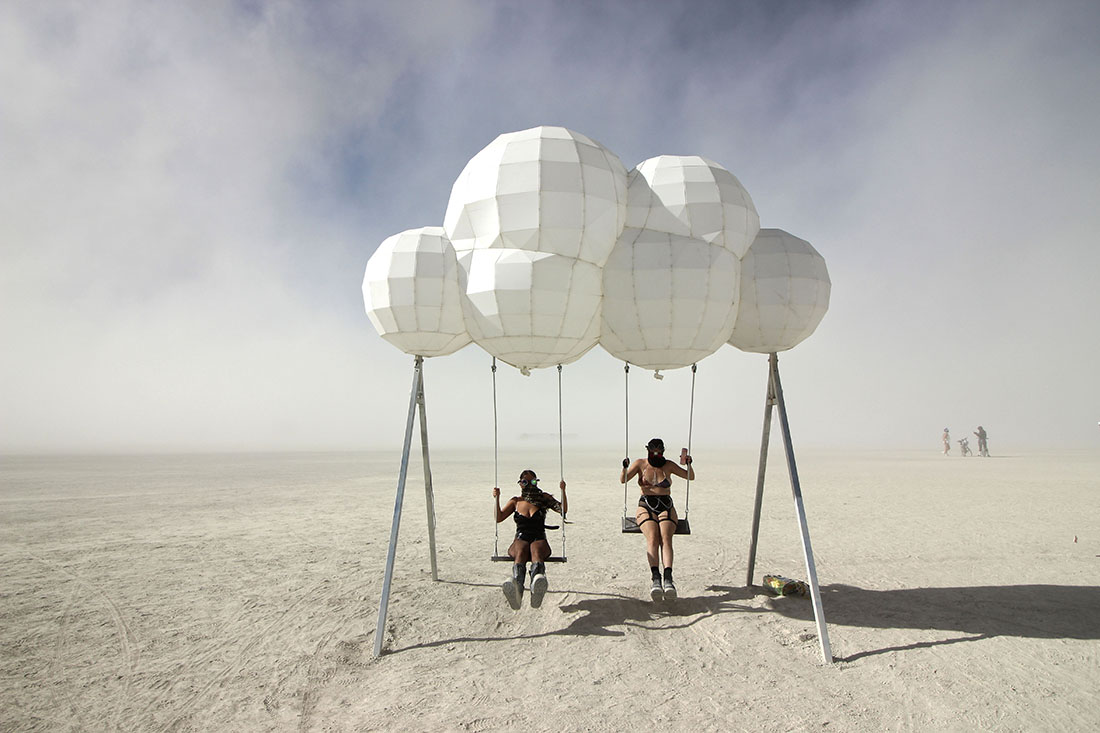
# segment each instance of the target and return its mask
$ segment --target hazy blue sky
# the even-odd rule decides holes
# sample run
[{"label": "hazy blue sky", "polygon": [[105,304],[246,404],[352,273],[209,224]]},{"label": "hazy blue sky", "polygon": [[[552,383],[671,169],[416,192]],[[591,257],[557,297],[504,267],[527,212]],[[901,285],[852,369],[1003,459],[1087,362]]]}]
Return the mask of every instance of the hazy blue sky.
[{"label": "hazy blue sky", "polygon": [[[1100,247],[1100,5],[1094,2],[466,2],[27,2],[0,4],[0,451],[400,447],[413,361],[378,338],[363,313],[360,286],[365,261],[386,236],[411,227],[441,224],[451,184],[469,158],[501,132],[554,123],[585,133],[617,153],[628,168],[659,153],[705,155],[732,170],[752,195],[764,226],[783,228],[813,243],[826,259],[833,280],[832,307],[815,335],[780,359],[795,439],[801,445],[926,447],[935,452],[945,424],[961,437],[981,422],[995,452],[1100,444]],[[694,438],[699,445],[751,448],[759,442],[766,359],[726,347],[700,364]],[[492,446],[489,356],[474,346],[426,365],[429,423],[435,445]],[[564,413],[571,444],[622,444],[623,368],[598,348],[565,371]],[[501,440],[552,449],[557,430],[556,372],[525,378],[507,367],[500,373]],[[659,433],[675,446],[686,441],[689,374],[679,369],[660,383],[641,370],[632,373],[632,445]]]}]

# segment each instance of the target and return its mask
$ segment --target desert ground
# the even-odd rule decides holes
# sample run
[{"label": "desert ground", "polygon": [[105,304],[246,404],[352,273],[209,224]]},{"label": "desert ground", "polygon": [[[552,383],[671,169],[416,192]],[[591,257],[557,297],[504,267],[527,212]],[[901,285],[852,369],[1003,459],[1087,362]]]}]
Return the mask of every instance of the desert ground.
[{"label": "desert ground", "polygon": [[[931,730],[1080,731],[1100,728],[1100,452],[1001,453],[989,458],[942,457],[937,451],[799,452],[798,463],[834,663],[823,664],[810,598],[773,596],[759,586],[765,572],[807,580],[786,466],[773,436],[753,586],[745,578],[758,459],[754,450],[697,449],[688,510],[693,534],[676,538],[677,601],[650,602],[642,538],[618,531],[624,502],[615,451],[569,451],[565,467],[570,503],[566,563],[549,565],[550,590],[541,609],[510,610],[499,588],[509,566],[487,560],[494,547],[492,451],[436,451],[431,458],[437,521],[438,583],[431,579],[423,469],[414,443],[382,656],[372,656],[399,463],[396,453],[0,457],[0,729],[7,731],[118,731],[620,730],[656,726],[669,730],[838,731]],[[535,468],[550,488],[557,484],[558,453],[511,449],[502,453],[500,484],[508,497],[522,468]],[[514,530],[510,520],[499,527],[502,551]],[[681,512],[687,502],[682,481],[672,488]]]}]

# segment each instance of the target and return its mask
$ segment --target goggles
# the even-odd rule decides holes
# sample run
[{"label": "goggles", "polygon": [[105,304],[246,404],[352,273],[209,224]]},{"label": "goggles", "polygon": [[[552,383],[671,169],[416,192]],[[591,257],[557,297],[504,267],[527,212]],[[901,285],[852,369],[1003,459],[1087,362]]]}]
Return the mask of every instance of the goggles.
[{"label": "goggles", "polygon": [[520,486],[525,488],[530,487],[536,487],[540,479],[534,478],[536,479],[521,479],[517,482]]}]

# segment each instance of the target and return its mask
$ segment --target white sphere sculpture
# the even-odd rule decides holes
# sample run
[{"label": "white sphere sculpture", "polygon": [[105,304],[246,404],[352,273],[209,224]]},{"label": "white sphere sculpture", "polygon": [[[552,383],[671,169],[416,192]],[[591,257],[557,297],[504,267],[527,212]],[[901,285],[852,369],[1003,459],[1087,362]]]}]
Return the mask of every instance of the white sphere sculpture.
[{"label": "white sphere sculpture", "polygon": [[648,229],[697,239],[727,248],[739,259],[747,251],[759,229],[759,217],[749,194],[733,174],[718,164],[698,156],[676,156],[662,155],[643,161],[628,176],[627,227]]},{"label": "white sphere sculpture", "polygon": [[493,356],[524,371],[569,363],[579,358],[598,342],[600,324],[601,282],[600,269],[591,263],[558,255],[514,249],[478,249],[459,254],[462,301],[468,331],[476,343]]},{"label": "white sphere sculpture", "polygon": [[690,365],[714,352],[728,340],[735,322],[737,311],[740,263],[729,250],[700,240],[646,229],[626,228],[603,270],[603,300],[600,337],[601,346],[618,359],[649,369],[672,369]]},{"label": "white sphere sculpture", "polygon": [[506,248],[548,253],[580,259],[598,266],[603,265],[623,228],[626,214],[626,170],[615,154],[585,136],[562,127],[544,126],[501,135],[469,161],[452,187],[443,226],[457,253],[475,249]]},{"label": "white sphere sculpture", "polygon": [[745,352],[770,353],[791,349],[813,333],[828,309],[831,285],[824,259],[808,242],[779,229],[761,229],[741,263],[741,292],[738,316],[729,343]]},{"label": "white sphere sculpture", "polygon": [[441,227],[424,227],[403,232],[385,239],[368,261],[362,286],[367,315],[379,334],[386,340],[407,353],[427,357],[448,355],[470,343],[471,338],[466,329],[460,302],[459,276],[456,255]]}]

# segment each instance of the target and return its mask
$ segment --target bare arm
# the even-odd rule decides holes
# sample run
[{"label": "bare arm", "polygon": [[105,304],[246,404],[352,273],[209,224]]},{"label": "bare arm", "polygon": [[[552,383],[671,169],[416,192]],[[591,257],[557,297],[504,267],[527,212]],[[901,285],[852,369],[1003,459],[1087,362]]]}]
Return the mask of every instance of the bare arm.
[{"label": "bare arm", "polygon": [[516,501],[515,497],[508,500],[503,509],[501,508],[499,499],[500,495],[500,489],[494,486],[493,493],[495,501],[495,518],[497,523],[501,522],[508,518],[515,510],[516,505]]},{"label": "bare arm", "polygon": [[677,464],[671,462],[665,463],[669,468],[671,473],[682,478],[689,480],[695,480],[695,472],[694,472],[692,459],[689,455],[686,460],[687,462],[687,468],[686,470]]},{"label": "bare arm", "polygon": [[563,480],[561,480],[559,486],[562,494],[561,505],[561,513],[563,517],[567,515],[568,511],[568,501],[566,491],[566,482]]},{"label": "bare arm", "polygon": [[624,466],[621,472],[620,483],[627,483],[632,478],[638,474],[645,459],[637,459],[628,466],[630,467]]}]

